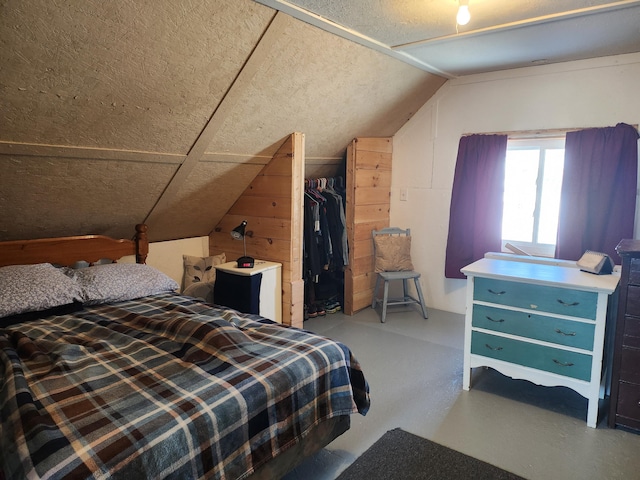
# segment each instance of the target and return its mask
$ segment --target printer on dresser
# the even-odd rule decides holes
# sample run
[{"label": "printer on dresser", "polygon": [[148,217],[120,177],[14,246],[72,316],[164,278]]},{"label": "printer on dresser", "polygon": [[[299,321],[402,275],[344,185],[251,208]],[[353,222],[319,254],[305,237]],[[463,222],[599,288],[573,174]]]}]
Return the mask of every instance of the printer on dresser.
[{"label": "printer on dresser", "polygon": [[622,258],[622,264],[620,296],[616,326],[609,420],[609,426],[613,428],[617,425],[640,430],[640,240],[622,240],[615,249]]},{"label": "printer on dresser", "polygon": [[598,416],[598,400],[604,397],[608,383],[605,369],[609,355],[605,347],[605,332],[612,307],[616,300],[619,272],[607,275],[595,275],[581,271],[574,262],[489,252],[485,257],[461,269],[468,278],[465,327],[463,387],[467,391],[471,385],[471,369],[482,366],[491,367],[514,379],[524,379],[543,386],[566,386],[588,399],[587,426],[596,427]]}]

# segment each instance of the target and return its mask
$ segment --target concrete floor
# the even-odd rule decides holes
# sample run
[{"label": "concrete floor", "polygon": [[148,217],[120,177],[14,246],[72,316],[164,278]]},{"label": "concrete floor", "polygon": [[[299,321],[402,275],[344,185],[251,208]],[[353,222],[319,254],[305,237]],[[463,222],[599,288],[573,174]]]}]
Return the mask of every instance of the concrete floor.
[{"label": "concrete floor", "polygon": [[522,380],[512,380],[491,369],[476,369],[473,374],[471,391],[462,391],[464,316],[430,309],[427,321],[409,307],[390,309],[385,325],[380,323],[378,313],[368,308],[353,316],[335,314],[308,320],[304,324],[307,329],[342,342],[349,346],[360,362],[371,389],[372,407],[366,416],[352,415],[351,429],[286,476],[285,480],[332,480],[387,431],[397,427],[495,465],[531,480],[576,479],[640,479],[640,434],[606,427],[608,402],[602,402],[597,430],[586,426],[587,400],[565,387],[541,387]]}]

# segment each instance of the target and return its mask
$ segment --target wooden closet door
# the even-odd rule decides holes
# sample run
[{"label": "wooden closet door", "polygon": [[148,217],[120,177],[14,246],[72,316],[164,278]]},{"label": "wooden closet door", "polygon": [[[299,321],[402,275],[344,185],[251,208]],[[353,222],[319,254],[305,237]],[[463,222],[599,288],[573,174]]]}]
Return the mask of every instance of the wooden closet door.
[{"label": "wooden closet door", "polygon": [[392,163],[392,137],[386,138],[355,138],[347,149],[346,202],[346,219],[349,250],[349,264],[345,271],[344,314],[351,315],[371,305],[375,279],[373,252],[372,231],[389,227],[390,202]]}]

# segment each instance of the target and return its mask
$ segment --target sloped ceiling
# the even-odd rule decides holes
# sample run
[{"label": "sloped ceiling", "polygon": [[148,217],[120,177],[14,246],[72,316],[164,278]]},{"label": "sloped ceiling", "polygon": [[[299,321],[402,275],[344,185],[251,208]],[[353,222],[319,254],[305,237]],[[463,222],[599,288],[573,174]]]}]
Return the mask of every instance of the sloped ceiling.
[{"label": "sloped ceiling", "polygon": [[94,233],[130,238],[135,223],[148,222],[151,241],[207,235],[290,133],[304,132],[306,140],[306,168],[309,175],[324,175],[336,170],[352,137],[393,135],[446,80],[249,0],[133,0],[65,2],[7,0],[0,3],[0,240]]}]

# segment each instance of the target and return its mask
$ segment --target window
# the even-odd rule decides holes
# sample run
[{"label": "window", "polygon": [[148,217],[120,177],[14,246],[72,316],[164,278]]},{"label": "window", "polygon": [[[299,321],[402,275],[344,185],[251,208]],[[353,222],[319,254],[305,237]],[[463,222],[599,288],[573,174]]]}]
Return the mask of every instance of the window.
[{"label": "window", "polygon": [[564,162],[564,137],[559,138],[529,139],[510,139],[507,146],[502,231],[503,251],[508,251],[504,246],[509,243],[531,254],[553,257],[555,250]]}]

